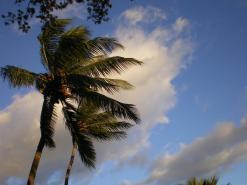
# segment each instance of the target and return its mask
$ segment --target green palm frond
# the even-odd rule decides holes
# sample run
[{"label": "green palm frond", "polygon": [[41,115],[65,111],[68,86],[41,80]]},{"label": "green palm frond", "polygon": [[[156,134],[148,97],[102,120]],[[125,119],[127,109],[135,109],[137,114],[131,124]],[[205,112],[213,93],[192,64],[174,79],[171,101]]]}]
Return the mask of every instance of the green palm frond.
[{"label": "green palm frond", "polygon": [[56,59],[56,61],[58,61],[60,66],[67,72],[71,71],[71,67],[74,66],[79,66],[77,65],[83,63],[87,60],[91,59],[96,56],[101,55],[106,55],[112,52],[114,49],[123,47],[116,39],[112,38],[96,38],[91,40],[87,40],[87,39],[88,38],[83,35],[89,36],[86,34],[85,28],[81,27],[78,27],[78,29],[68,30],[70,31],[66,32],[61,36],[58,49],[57,50],[55,55]]},{"label": "green palm frond", "polygon": [[40,50],[42,61],[43,66],[53,74],[56,67],[55,58],[55,53],[59,45],[60,38],[61,36],[64,32],[65,27],[72,21],[68,19],[59,19],[51,22],[46,23],[43,27],[42,30],[43,30],[41,34],[39,35],[38,39],[40,43],[41,47]]},{"label": "green palm frond", "polygon": [[110,131],[106,129],[102,128],[93,128],[95,129],[91,129],[90,132],[85,134],[86,135],[95,139],[99,141],[112,140],[120,140],[126,138],[126,134],[127,135],[125,131]]},{"label": "green palm frond", "polygon": [[57,117],[55,104],[56,100],[53,99],[53,97],[44,96],[44,100],[41,113],[40,124],[41,134],[41,138],[43,138],[45,142],[45,145],[51,148],[54,147],[55,147],[55,142],[53,141],[54,131],[54,127]]},{"label": "green palm frond", "polygon": [[81,120],[79,121],[82,122],[86,128],[98,128],[103,127],[108,129],[112,131],[117,131],[124,130],[128,129],[133,126],[131,123],[124,121],[118,121],[116,117],[110,112],[100,110],[100,109],[91,103],[89,102],[82,102],[79,106],[77,112],[77,120]]},{"label": "green palm frond", "polygon": [[67,76],[67,81],[70,85],[71,86],[77,89],[83,88],[92,89],[96,91],[100,91],[104,90],[112,94],[115,92],[117,92],[121,89],[131,89],[133,86],[129,83],[127,81],[115,79],[100,78],[85,76],[87,75],[72,74]]},{"label": "green palm frond", "polygon": [[204,185],[217,185],[219,179],[217,178],[219,177],[214,176],[209,179],[206,179],[206,184]]},{"label": "green palm frond", "polygon": [[7,66],[0,68],[0,75],[4,80],[8,80],[10,86],[17,87],[25,86],[27,87],[32,86],[35,84],[35,80],[38,75],[39,74],[34,73],[24,69],[18,67],[7,65]]},{"label": "green palm frond", "polygon": [[193,177],[189,179],[186,183],[186,185],[217,185],[218,181],[218,177],[214,176],[210,178],[207,178],[203,179],[205,178],[200,178],[200,179],[196,177]]},{"label": "green palm frond", "polygon": [[[80,92],[76,91],[74,91],[74,92],[79,98],[83,98],[92,103],[96,106],[101,108],[103,110],[111,113],[118,118],[122,118],[132,120],[137,123],[140,121],[139,116],[137,112],[137,110],[133,104],[129,104],[123,103],[111,98],[99,93],[94,91],[90,91],[83,89],[82,88]],[[72,91],[73,92],[73,88]]]},{"label": "green palm frond", "polygon": [[[103,78],[106,82],[111,84],[119,88],[120,89],[126,90],[130,90],[133,89],[134,86],[128,82],[124,80],[119,79]],[[101,78],[96,78],[99,79]]]},{"label": "green palm frond", "polygon": [[84,111],[83,112],[83,108],[82,110],[78,110],[78,116],[77,116],[79,120],[83,120],[87,125],[94,124],[99,122],[100,123],[112,121],[114,121],[117,119],[113,117],[111,113],[105,112],[100,112],[96,109],[93,110],[96,110],[92,112]]},{"label": "green palm frond", "polygon": [[76,73],[88,75],[99,76],[101,75],[106,76],[112,73],[113,72],[120,73],[127,69],[131,66],[134,65],[139,65],[143,64],[142,62],[132,58],[127,58],[116,56],[112,57],[98,56],[99,57],[95,57],[91,60],[87,61],[83,63],[79,63],[79,65],[72,66],[73,72]]},{"label": "green palm frond", "polygon": [[96,153],[94,148],[93,143],[89,137],[80,134],[75,140],[77,144],[79,153],[82,161],[86,166],[91,168],[95,168],[96,157]]},{"label": "green palm frond", "polygon": [[[132,126],[132,124],[124,121],[118,121],[112,113],[108,112],[102,112],[99,107],[87,101],[82,101],[79,106],[77,110],[74,110],[64,104],[63,110],[65,118],[66,125],[70,131],[71,135],[73,139],[77,143],[78,149],[82,159],[82,162],[91,167],[95,162],[93,144],[91,139],[95,139],[99,141],[112,140],[117,140],[125,138],[127,134],[125,130],[126,130]],[[90,147],[86,149],[85,147]],[[86,152],[89,151],[89,154]]]},{"label": "green palm frond", "polygon": [[74,126],[75,127],[77,123],[76,114],[76,112],[70,108],[66,106],[62,108],[63,112],[65,124],[69,130],[72,136],[72,137],[76,137],[74,136],[75,130]]},{"label": "green palm frond", "polygon": [[96,153],[94,148],[93,143],[89,137],[82,133],[80,133],[80,128],[78,124],[78,120],[76,116],[76,112],[72,109],[64,104],[63,109],[63,111],[65,119],[65,123],[70,132],[71,135],[73,139],[73,142],[75,142],[78,148],[77,148],[80,155],[82,161],[87,167],[94,168],[95,166],[96,157]]},{"label": "green palm frond", "polygon": [[132,127],[133,125],[130,123],[122,121],[106,121],[108,120],[100,121],[98,120],[93,123],[87,122],[86,128],[88,129],[101,128],[103,127],[104,128],[111,131],[119,131],[126,130]]},{"label": "green palm frond", "polygon": [[88,49],[91,50],[92,53],[97,56],[98,55],[107,55],[111,53],[112,53],[112,51],[119,48],[122,49],[124,48],[123,45],[120,44],[117,39],[114,38],[98,37],[97,38],[90,40],[89,41],[85,43]]},{"label": "green palm frond", "polygon": [[[87,28],[82,26],[77,26],[79,27],[72,28],[62,34],[61,39],[61,43],[60,41],[61,45],[63,41],[67,41],[65,40],[68,39],[72,39],[70,40],[76,39],[80,39],[80,41],[85,42],[87,42],[90,38],[90,32]],[[66,39],[64,40],[62,39]]]},{"label": "green palm frond", "polygon": [[93,124],[86,123],[83,130],[86,130],[86,134],[91,137],[100,141],[109,140],[117,140],[124,139],[127,135],[126,130],[132,126],[132,124],[125,122],[114,122],[108,121],[108,123],[105,119],[105,122],[96,122]]},{"label": "green palm frond", "polygon": [[90,58],[92,54],[90,50],[85,45],[86,41],[87,43],[90,35],[89,32],[86,28],[82,27],[77,27],[69,30],[63,33],[59,41],[59,46],[56,51],[55,56],[56,60],[62,68],[66,70],[66,69],[72,65],[73,65],[79,61],[83,60],[87,58]]}]

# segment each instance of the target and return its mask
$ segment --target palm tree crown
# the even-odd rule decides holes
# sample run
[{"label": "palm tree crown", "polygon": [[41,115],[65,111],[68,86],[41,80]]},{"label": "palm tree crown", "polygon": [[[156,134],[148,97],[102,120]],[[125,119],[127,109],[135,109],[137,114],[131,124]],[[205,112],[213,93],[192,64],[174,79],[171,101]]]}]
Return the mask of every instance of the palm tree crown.
[{"label": "palm tree crown", "polygon": [[195,177],[193,177],[187,181],[185,185],[217,185],[218,181],[218,178],[216,176],[212,176],[214,177],[204,179],[204,178],[199,179]]},{"label": "palm tree crown", "polygon": [[75,149],[77,148],[81,157],[82,162],[88,167],[95,167],[96,155],[95,150],[93,144],[93,138],[99,141],[112,140],[118,140],[126,137],[126,130],[130,128],[132,125],[131,123],[124,121],[118,121],[115,116],[111,112],[103,111],[91,103],[82,101],[76,111],[70,107],[64,106],[63,110],[65,117],[65,121],[66,125],[70,132],[72,137],[73,146],[72,150],[69,164],[67,169],[65,181],[65,185],[68,185],[69,176],[73,163],[75,155]]}]

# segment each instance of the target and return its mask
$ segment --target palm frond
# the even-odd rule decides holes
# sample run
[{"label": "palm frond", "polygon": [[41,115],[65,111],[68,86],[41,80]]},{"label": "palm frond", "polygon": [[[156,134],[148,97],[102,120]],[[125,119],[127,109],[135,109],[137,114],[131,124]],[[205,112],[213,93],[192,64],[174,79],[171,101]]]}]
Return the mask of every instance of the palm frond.
[{"label": "palm frond", "polygon": [[131,87],[131,86],[128,82],[124,81],[101,78],[93,78],[88,76],[76,74],[72,74],[67,76],[67,81],[70,85],[71,86],[78,89],[83,88],[92,89],[96,91],[99,91],[104,90],[112,94],[120,90],[120,88],[124,88],[126,89]]},{"label": "palm frond", "polygon": [[110,131],[106,129],[102,128],[93,128],[95,129],[90,129],[90,132],[86,133],[85,135],[86,135],[95,139],[99,141],[112,140],[120,140],[126,138],[127,135],[125,131]]},{"label": "palm frond", "polygon": [[207,178],[203,179],[205,178],[200,178],[194,177],[190,178],[186,183],[186,185],[217,185],[218,181],[218,177],[216,176],[214,176],[210,178]]},{"label": "palm frond", "polygon": [[73,69],[74,73],[86,74],[87,75],[99,76],[101,75],[106,76],[112,73],[113,72],[120,73],[129,68],[130,66],[135,65],[140,65],[144,63],[133,58],[126,58],[117,56],[111,57],[99,56],[94,58],[93,59],[75,66],[74,67]]},{"label": "palm frond", "polygon": [[86,43],[89,39],[90,34],[88,30],[86,28],[82,27],[77,27],[69,30],[62,34],[59,42],[59,46],[57,49],[56,54],[55,52],[56,61],[58,61],[60,66],[63,66],[63,69],[67,69],[69,66],[73,65],[79,61],[89,57],[91,56],[91,54],[88,48],[86,48],[84,43]]},{"label": "palm frond", "polygon": [[63,70],[64,70],[69,73],[71,70],[71,68],[77,66],[82,63],[96,56],[101,55],[106,55],[116,48],[122,48],[122,45],[115,40],[117,39],[111,38],[96,38],[92,40],[86,40],[85,35],[86,31],[84,31],[85,29],[79,27],[78,29],[74,30],[70,30],[62,35],[60,39],[59,46],[57,50],[55,55],[56,59]]},{"label": "palm frond", "polygon": [[86,166],[91,168],[95,168],[96,157],[96,153],[94,148],[93,143],[89,137],[80,134],[75,140],[77,144],[79,153],[82,161]]},{"label": "palm frond", "polygon": [[101,112],[97,111],[99,110],[90,112],[88,111],[82,111],[86,109],[80,108],[80,110],[78,110],[78,119],[80,120],[84,120],[84,121],[86,124],[87,125],[98,123],[108,122],[112,121],[111,122],[116,120],[116,117],[115,119],[109,111],[109,113],[107,112]]},{"label": "palm frond", "polygon": [[91,123],[86,122],[86,127],[88,130],[96,128],[104,128],[111,131],[119,131],[126,130],[132,127],[133,125],[130,123],[122,121],[117,121],[113,122],[105,120],[106,121],[102,121]]},{"label": "palm frond", "polygon": [[128,129],[133,126],[131,123],[124,121],[118,121],[116,117],[110,112],[100,110],[99,107],[98,107],[93,104],[89,102],[81,102],[77,110],[77,120],[83,124],[84,126],[85,127],[89,129],[92,128],[96,127],[99,128],[106,128],[112,131],[117,131],[124,130]]},{"label": "palm frond", "polygon": [[18,67],[7,65],[7,66],[0,68],[0,75],[4,80],[8,80],[10,86],[17,87],[25,86],[27,87],[32,86],[35,84],[35,80],[38,75],[39,74],[34,73],[24,69]]},{"label": "palm frond", "polygon": [[45,68],[51,72],[54,73],[54,69],[56,65],[54,55],[59,45],[59,41],[61,36],[64,32],[65,27],[72,21],[68,19],[58,19],[51,22],[49,22],[44,25],[42,29],[43,30],[41,34],[39,35],[38,39],[41,45],[40,51],[42,60],[42,63]]},{"label": "palm frond", "polygon": [[54,127],[57,117],[55,102],[56,102],[52,97],[44,96],[44,100],[41,113],[40,124],[41,134],[41,138],[43,138],[45,142],[45,145],[51,148],[54,147],[55,147],[55,143],[53,139],[54,133]]},{"label": "palm frond", "polygon": [[94,56],[101,55],[107,55],[111,53],[114,50],[119,48],[121,49],[125,48],[117,41],[118,40],[114,38],[98,37],[97,38],[90,40],[86,43],[85,43],[87,47],[94,55]]},{"label": "palm frond", "polygon": [[65,125],[66,125],[70,132],[72,137],[76,137],[74,135],[75,130],[74,132],[74,126],[78,123],[76,123],[77,121],[76,116],[76,112],[68,107],[67,106],[63,106],[63,108],[62,108],[65,121]]},{"label": "palm frond", "polygon": [[78,98],[82,98],[92,103],[96,106],[101,108],[102,110],[106,111],[111,112],[113,116],[115,116],[119,118],[122,118],[132,120],[137,123],[140,121],[139,116],[137,112],[137,110],[133,104],[129,104],[123,103],[111,98],[99,93],[94,91],[89,91],[84,89],[80,89],[82,90],[78,92],[78,89],[75,90],[75,92],[72,88],[72,93],[77,94]]},{"label": "palm frond", "polygon": [[73,139],[73,141],[75,141],[78,147],[78,151],[80,155],[82,161],[86,166],[95,168],[96,154],[96,153],[92,142],[90,138],[85,135],[85,133],[80,133],[80,129],[78,125],[78,119],[76,119],[76,112],[68,107],[66,106],[63,107],[63,111],[64,113],[66,126],[67,126]]},{"label": "palm frond", "polygon": [[67,40],[65,39],[80,39],[80,41],[82,41],[87,42],[90,38],[90,32],[87,28],[82,26],[77,26],[79,27],[72,28],[65,32],[61,35],[61,39],[60,43],[63,44],[63,39]]},{"label": "palm frond", "polygon": [[107,78],[103,78],[105,81],[113,85],[114,85],[120,89],[128,90],[133,89],[134,86],[125,80],[117,79]]}]

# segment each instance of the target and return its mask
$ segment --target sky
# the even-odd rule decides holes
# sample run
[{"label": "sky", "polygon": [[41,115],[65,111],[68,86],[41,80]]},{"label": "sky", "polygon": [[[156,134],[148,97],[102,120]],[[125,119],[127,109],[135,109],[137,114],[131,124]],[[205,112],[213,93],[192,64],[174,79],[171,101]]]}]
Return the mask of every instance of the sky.
[{"label": "sky", "polygon": [[[71,184],[75,185],[84,184],[94,185],[98,184],[107,185],[172,185],[181,183],[193,176],[206,177],[216,175],[220,178],[219,185],[225,185],[229,182],[233,185],[242,185],[247,179],[245,173],[247,169],[247,65],[246,61],[247,57],[247,0],[206,0],[202,1],[194,0],[172,0],[168,1],[156,0],[136,0],[132,1],[113,1],[113,7],[110,11],[110,21],[96,25],[85,19],[85,12],[79,6],[71,6],[65,11],[56,13],[63,18],[74,18],[73,26],[82,24],[91,30],[93,37],[100,36],[116,37],[125,46],[125,50],[116,50],[111,56],[133,57],[144,62],[144,66],[132,67],[121,75],[112,76],[127,80],[135,86],[134,90],[121,92],[113,97],[122,101],[135,104],[139,111],[142,121],[128,132],[128,137],[122,141],[106,143],[95,143],[97,155],[96,169],[90,171],[81,164],[78,154],[72,171]],[[0,159],[1,163],[0,176],[0,184],[7,185],[24,185],[27,177],[39,137],[39,119],[43,97],[34,89],[16,89],[10,88],[7,82],[0,81]],[[40,29],[40,24],[32,20],[32,30],[27,34],[20,33],[15,25],[7,27],[0,23],[0,67],[7,65],[15,65],[36,72],[44,72],[40,62],[38,36]],[[60,112],[56,127],[55,139],[57,146],[54,150],[45,149],[37,174],[36,185],[63,185],[63,179],[71,148],[71,140]],[[0,12],[5,12],[13,7],[10,1],[4,0],[0,2]]]}]

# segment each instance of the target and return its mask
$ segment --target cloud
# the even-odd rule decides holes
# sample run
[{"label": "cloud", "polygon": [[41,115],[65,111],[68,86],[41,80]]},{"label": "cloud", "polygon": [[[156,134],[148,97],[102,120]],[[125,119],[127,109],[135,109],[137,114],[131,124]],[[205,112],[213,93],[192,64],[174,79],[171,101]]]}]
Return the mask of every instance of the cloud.
[{"label": "cloud", "polygon": [[160,9],[155,7],[149,6],[145,7],[141,6],[138,6],[131,9],[129,9],[122,13],[122,17],[127,20],[130,24],[135,25],[142,22],[147,23],[156,22],[154,21],[161,20],[165,20],[166,18],[166,16],[164,12]]},{"label": "cloud", "polygon": [[[144,22],[143,17],[135,20],[129,16],[124,27],[119,25],[116,30],[115,35],[126,48],[122,51],[117,51],[112,55],[117,55],[136,58],[145,62],[142,67],[133,67],[120,76],[114,74],[114,77],[128,80],[136,87],[135,90],[122,92],[114,96],[116,98],[122,101],[135,104],[140,112],[142,124],[134,128],[130,131],[127,139],[119,142],[103,143],[96,143],[97,161],[97,167],[109,160],[114,162],[118,168],[123,164],[128,163],[130,166],[136,158],[141,159],[133,165],[139,165],[147,160],[147,156],[140,155],[144,151],[148,153],[150,130],[158,124],[166,124],[169,120],[166,114],[176,104],[176,91],[171,81],[179,74],[181,69],[187,64],[187,60],[193,50],[193,46],[189,38],[184,34],[174,33],[172,24],[166,27],[158,26],[147,32],[139,23]],[[0,183],[3,184],[11,178],[25,178],[28,174],[31,163],[39,136],[39,119],[42,97],[36,93],[32,92],[24,96],[17,96],[9,106],[0,112],[0,133],[3,139],[0,142],[0,158],[4,171],[0,173]],[[68,156],[70,155],[71,139],[65,129],[60,115],[56,129],[56,138],[57,148],[51,151],[45,150],[40,164],[37,181],[39,185],[44,185],[48,182],[57,184],[62,183],[63,179],[58,182],[56,177],[62,173],[67,164]],[[89,181],[93,174],[81,167],[81,163],[78,156],[73,169],[73,179],[79,179],[77,174],[84,175],[85,181]],[[146,18],[154,16],[154,18],[165,19],[165,17],[160,9],[152,7],[146,7],[144,13]],[[128,10],[130,13],[142,9],[139,7]]]},{"label": "cloud", "polygon": [[154,161],[149,170],[150,176],[144,181],[139,184],[154,184],[158,185],[165,184],[171,184],[180,182],[194,176],[202,177],[203,176],[218,174],[224,171],[236,163],[245,162],[247,161],[247,120],[243,119],[241,126],[237,127],[232,123],[223,123],[218,126],[213,132],[206,136],[194,140],[191,144],[182,146],[181,151],[176,154],[172,155],[168,153],[164,154]]},{"label": "cloud", "polygon": [[57,18],[67,18],[65,19],[72,18],[77,18],[83,20],[84,20],[88,17],[87,16],[86,8],[83,6],[86,6],[79,3],[75,3],[68,5],[65,9],[61,10],[56,10],[52,13],[57,16],[59,17]]},{"label": "cloud", "polygon": [[173,24],[173,28],[175,32],[180,33],[183,31],[184,31],[185,28],[189,26],[189,22],[186,18],[180,17],[178,18],[177,18],[175,23]]},{"label": "cloud", "polygon": [[10,115],[6,112],[0,112],[0,124],[6,124],[4,123],[9,122],[10,118]]}]

